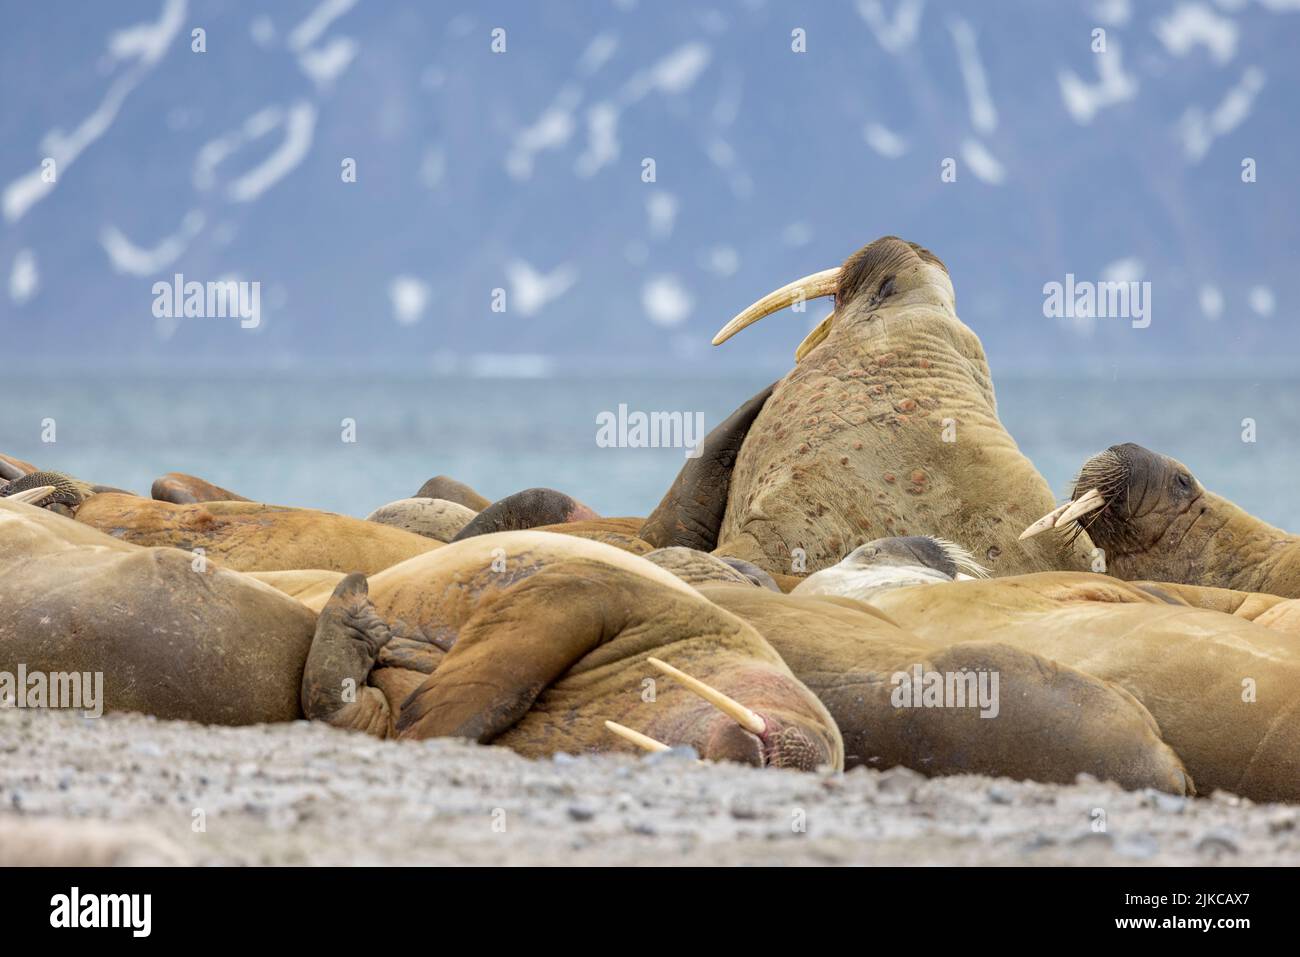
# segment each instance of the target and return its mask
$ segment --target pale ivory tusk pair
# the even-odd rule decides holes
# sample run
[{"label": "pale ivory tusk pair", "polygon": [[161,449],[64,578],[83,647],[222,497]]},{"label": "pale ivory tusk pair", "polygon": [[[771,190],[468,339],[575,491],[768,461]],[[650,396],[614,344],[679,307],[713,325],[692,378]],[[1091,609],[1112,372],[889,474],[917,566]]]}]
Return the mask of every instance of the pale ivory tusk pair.
[{"label": "pale ivory tusk pair", "polygon": [[28,503],[34,503],[52,493],[56,490],[54,486],[46,485],[32,488],[4,497],[9,501]]},{"label": "pale ivory tusk pair", "polygon": [[1021,541],[1054,527],[1062,527],[1089,513],[1104,507],[1106,503],[1104,499],[1096,489],[1091,489],[1078,499],[1059,506],[1026,528],[1019,537]]},{"label": "pale ivory tusk pair", "polygon": [[[756,735],[762,735],[766,730],[766,723],[762,717],[727,695],[707,684],[654,657],[647,658],[647,662],[662,672],[673,677],[728,716],[734,719],[744,729]],[[608,720],[603,723],[607,729],[647,751],[658,752],[669,750],[670,746],[621,724]]]}]

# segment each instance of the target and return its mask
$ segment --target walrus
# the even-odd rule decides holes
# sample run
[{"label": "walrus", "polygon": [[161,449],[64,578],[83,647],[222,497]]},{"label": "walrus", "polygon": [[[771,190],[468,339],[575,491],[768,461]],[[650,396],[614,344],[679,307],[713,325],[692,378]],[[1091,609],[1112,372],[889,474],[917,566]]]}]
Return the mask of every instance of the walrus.
[{"label": "walrus", "polygon": [[[335,725],[400,737],[461,736],[508,746],[527,756],[632,749],[626,735],[651,746],[690,745],[704,758],[792,768],[843,767],[842,739],[828,713],[756,632],[659,568],[600,543],[543,533],[493,534],[451,547],[448,562],[410,561],[375,577],[375,602],[393,617],[380,619],[361,574],[344,575],[324,596],[301,601],[254,578],[210,563],[200,566],[177,548],[135,546],[57,514],[8,498],[0,506],[0,672],[30,675],[103,675],[101,707],[217,724],[242,724],[320,718]],[[614,717],[636,722],[653,740],[622,725],[606,726]],[[328,579],[330,572],[288,572],[283,577]],[[644,678],[672,674],[647,696]]]},{"label": "walrus", "polygon": [[688,584],[695,585],[707,582],[725,582],[751,585],[755,584],[746,574],[709,553],[682,546],[672,546],[647,552],[643,558],[667,570]]},{"label": "walrus", "polygon": [[412,497],[417,498],[431,498],[454,502],[463,505],[477,513],[490,505],[491,501],[466,484],[444,475],[438,475],[426,481]]},{"label": "walrus", "polygon": [[155,480],[151,487],[151,497],[155,500],[170,502],[174,504],[191,504],[213,501],[251,501],[250,499],[192,475],[178,472],[170,472]]},{"label": "walrus", "polygon": [[450,542],[475,516],[475,512],[464,505],[446,500],[427,498],[410,498],[394,501],[382,506],[367,516],[365,520],[402,529],[444,543]]},{"label": "walrus", "polygon": [[959,545],[929,536],[910,536],[874,540],[859,547],[835,565],[814,573],[801,581],[791,593],[804,596],[827,594],[867,601],[875,592],[905,584],[917,584],[987,577],[987,572]]},{"label": "walrus", "polygon": [[181,505],[124,495],[100,494],[90,497],[76,509],[76,520],[132,544],[155,546],[165,545],[191,551],[202,547],[205,556],[234,571],[268,571],[313,568],[370,574],[426,551],[443,547],[439,542],[399,529],[333,513],[248,502],[223,501]]},{"label": "walrus", "polygon": [[0,497],[13,497],[39,489],[47,490],[41,495],[24,494],[20,500],[46,508],[68,517],[94,492],[89,484],[60,472],[38,471],[27,472],[0,490]]},{"label": "walrus", "polygon": [[1173,582],[1300,598],[1300,537],[1272,527],[1221,496],[1206,490],[1185,465],[1172,458],[1131,443],[1111,447],[1086,461],[1075,482],[1070,502],[1051,510],[1023,532],[1030,537],[1052,528],[1065,529],[1068,537],[1086,532],[1104,553],[1107,573],[1122,579]]},{"label": "walrus", "polygon": [[1222,788],[1256,800],[1300,801],[1300,648],[1293,636],[1222,612],[1171,603],[1150,590],[1100,574],[1057,571],[1005,578],[907,586],[872,594],[871,604],[931,648],[948,648],[956,643],[996,640],[1098,677],[1128,691],[1153,714],[1164,741],[1175,750],[1202,792]]},{"label": "walrus", "polygon": [[[831,712],[845,741],[845,768],[861,765],[882,769],[902,765],[928,775],[972,773],[1069,784],[1082,772],[1133,789],[1148,787],[1179,794],[1194,793],[1194,785],[1174,750],[1161,740],[1159,727],[1146,708],[1123,689],[1078,670],[997,641],[972,642],[941,648],[929,647],[870,606],[839,598],[779,594],[749,586],[714,582],[695,586],[705,597],[753,625]],[[939,681],[953,689],[950,699],[938,696]]]},{"label": "walrus", "polygon": [[454,542],[485,534],[504,531],[523,530],[563,523],[587,521],[601,518],[596,512],[564,493],[548,488],[530,488],[505,497],[484,508],[459,532]]},{"label": "walrus", "polygon": [[217,724],[243,724],[301,719],[300,690],[303,665],[317,630],[317,616],[301,603],[265,585],[212,563],[196,567],[192,556],[173,548],[136,546],[104,534],[90,526],[8,497],[0,499],[0,671],[15,674],[21,665],[29,675],[102,674],[102,708]]},{"label": "walrus", "polygon": [[860,249],[840,267],[809,275],[768,294],[731,320],[712,340],[717,345],[765,316],[806,299],[834,296],[834,311],[799,345],[794,369],[778,382],[752,423],[736,458],[716,552],[750,561],[772,573],[814,572],[834,564],[863,542],[882,537],[929,533],[964,545],[995,575],[1087,567],[1087,542],[1052,539],[1018,542],[1024,519],[1052,508],[1052,491],[1000,423],[988,364],[978,337],[956,315],[951,281],[942,260],[921,246],[888,235]]},{"label": "walrus", "polygon": [[313,644],[303,684],[303,710],[310,717],[385,737],[413,738],[452,735],[503,745],[528,756],[637,747],[611,732],[631,730],[644,747],[691,746],[703,757],[778,767],[843,767],[843,745],[833,719],[759,634],[660,567],[602,543],[549,533],[525,531],[479,535],[412,559],[365,579],[351,575],[340,581],[320,616],[326,629]]},{"label": "walrus", "polygon": [[599,541],[635,555],[644,555],[653,550],[653,546],[638,535],[645,522],[644,517],[610,517],[566,522],[534,527],[535,531],[546,531]]}]

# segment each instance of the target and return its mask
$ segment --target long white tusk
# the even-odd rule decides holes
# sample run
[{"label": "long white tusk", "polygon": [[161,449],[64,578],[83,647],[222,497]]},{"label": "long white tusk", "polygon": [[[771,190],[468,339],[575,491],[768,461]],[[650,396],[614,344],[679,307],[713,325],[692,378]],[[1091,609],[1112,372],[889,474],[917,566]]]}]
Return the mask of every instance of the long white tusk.
[{"label": "long white tusk", "polygon": [[762,717],[725,694],[697,679],[654,657],[650,657],[646,660],[661,671],[673,677],[737,722],[745,729],[757,735],[762,735],[766,730],[766,723]]},{"label": "long white tusk", "polygon": [[56,491],[55,486],[46,485],[36,487],[19,492],[13,494],[5,497],[7,500],[26,503],[34,503]]},{"label": "long white tusk", "polygon": [[833,310],[804,338],[796,349],[795,354],[796,363],[801,361],[805,355],[825,340],[829,333],[831,323],[835,316]]},{"label": "long white tusk", "polygon": [[639,732],[611,720],[607,720],[603,723],[609,731],[650,752],[661,752],[671,750],[670,746]]},{"label": "long white tusk", "polygon": [[719,331],[712,340],[713,345],[719,345],[743,329],[768,315],[799,302],[834,294],[837,290],[841,267],[835,267],[806,276],[769,293],[738,314]]},{"label": "long white tusk", "polygon": [[1094,488],[1078,499],[1071,503],[1069,508],[1058,517],[1057,525],[1062,526],[1088,513],[1104,507],[1106,502],[1099,492]]},{"label": "long white tusk", "polygon": [[1065,511],[1069,509],[1073,502],[1066,502],[1051,511],[1025,529],[1018,538],[1022,541],[1056,526],[1059,518]]}]

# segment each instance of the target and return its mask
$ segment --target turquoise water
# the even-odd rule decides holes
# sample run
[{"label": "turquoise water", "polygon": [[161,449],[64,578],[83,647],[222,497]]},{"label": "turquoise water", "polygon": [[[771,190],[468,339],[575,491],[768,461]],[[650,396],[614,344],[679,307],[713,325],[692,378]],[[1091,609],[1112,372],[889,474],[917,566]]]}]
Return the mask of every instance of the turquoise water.
[{"label": "turquoise water", "polygon": [[[194,473],[252,498],[284,504],[312,506],[362,516],[386,501],[412,495],[427,478],[441,472],[470,483],[490,499],[538,485],[560,488],[608,515],[645,514],[656,504],[685,460],[681,449],[603,448],[596,445],[597,416],[624,403],[630,410],[702,412],[706,432],[771,378],[623,378],[508,379],[358,376],[53,376],[9,375],[0,407],[0,450],[40,465],[145,493],[155,477],[172,470]],[[1117,442],[1132,441],[1180,458],[1210,487],[1275,525],[1300,531],[1300,504],[1295,471],[1300,459],[1300,383],[1282,379],[1129,379],[1121,376],[1103,379],[999,378],[997,388],[1002,421],[1060,495],[1085,456]],[[1241,441],[1244,418],[1256,420],[1257,442]],[[356,420],[356,443],[341,441],[345,417]],[[54,419],[56,442],[42,443],[42,419]]]}]

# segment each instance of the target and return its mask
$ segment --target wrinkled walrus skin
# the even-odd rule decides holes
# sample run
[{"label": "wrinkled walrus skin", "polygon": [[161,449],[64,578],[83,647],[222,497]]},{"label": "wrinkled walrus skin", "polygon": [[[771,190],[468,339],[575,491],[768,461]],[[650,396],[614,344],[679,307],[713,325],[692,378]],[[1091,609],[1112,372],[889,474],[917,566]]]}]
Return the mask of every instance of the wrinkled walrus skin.
[{"label": "wrinkled walrus skin", "polygon": [[316,615],[298,602],[250,578],[209,563],[199,572],[188,554],[172,548],[145,548],[127,544],[51,511],[0,499],[0,670],[14,673],[21,663],[30,672],[102,672],[104,711],[139,711],[160,717],[218,724],[243,724],[300,719],[299,690],[303,666],[316,629]]},{"label": "wrinkled walrus skin", "polygon": [[533,529],[584,538],[604,543],[635,555],[644,555],[652,550],[652,546],[637,535],[646,520],[640,517],[610,517],[539,526]]},{"label": "wrinkled walrus skin", "polygon": [[977,335],[957,318],[948,270],[932,252],[892,236],[873,242],[849,258],[838,275],[834,317],[824,338],[780,381],[750,427],[732,473],[726,513],[718,537],[717,554],[749,560],[773,574],[810,573],[835,564],[860,544],[881,537],[927,534],[961,543],[994,575],[1088,567],[1086,540],[1070,544],[1058,536],[1018,541],[1020,530],[1056,504],[1051,489],[1000,423],[989,366]]},{"label": "wrinkled walrus skin", "polygon": [[874,596],[871,603],[932,648],[996,636],[997,640],[1038,654],[1121,686],[1144,704],[1158,722],[1163,739],[1178,753],[1202,794],[1220,788],[1257,800],[1300,801],[1300,644],[1291,636],[1221,612],[1170,604],[1139,587],[1106,576],[1083,573],[1047,573],[1004,579],[906,587]]},{"label": "wrinkled walrus skin", "polygon": [[443,547],[439,542],[395,528],[333,513],[244,502],[214,502],[180,505],[123,495],[103,494],[90,497],[76,511],[76,520],[131,544],[173,547],[190,551],[202,547],[205,556],[235,571],[262,571],[319,569],[370,574],[427,551]]},{"label": "wrinkled walrus skin", "polygon": [[[605,729],[603,722],[611,719],[673,746],[690,745],[704,758],[792,768],[843,767],[843,744],[830,714],[752,627],[713,605],[668,572],[613,547],[576,537],[528,531],[479,535],[392,567],[365,582],[355,575],[342,580],[320,617],[333,625],[313,645],[303,684],[304,713],[340,726],[401,738],[459,736],[506,746],[526,756],[633,749]],[[756,736],[645,661],[657,657],[733,697],[763,717],[767,731]],[[351,701],[340,693],[345,686],[365,689]]]},{"label": "wrinkled walrus skin", "polygon": [[[971,773],[1066,784],[1083,772],[1133,790],[1148,787],[1178,794],[1194,793],[1193,783],[1174,751],[1162,741],[1156,721],[1129,693],[1090,675],[1002,643],[990,641],[931,648],[869,606],[841,598],[788,596],[747,585],[713,583],[696,586],[705,597],[753,625],[773,646],[800,679],[821,699],[837,722],[845,741],[845,768],[861,765],[878,769],[902,765],[928,775]],[[918,664],[924,672],[998,674],[997,713],[982,718],[978,707],[895,707],[895,674],[911,673]]]},{"label": "wrinkled walrus skin", "polygon": [[444,543],[450,542],[474,517],[476,513],[463,505],[445,500],[424,498],[408,498],[394,501],[380,507],[367,516],[365,520],[397,528]]}]

